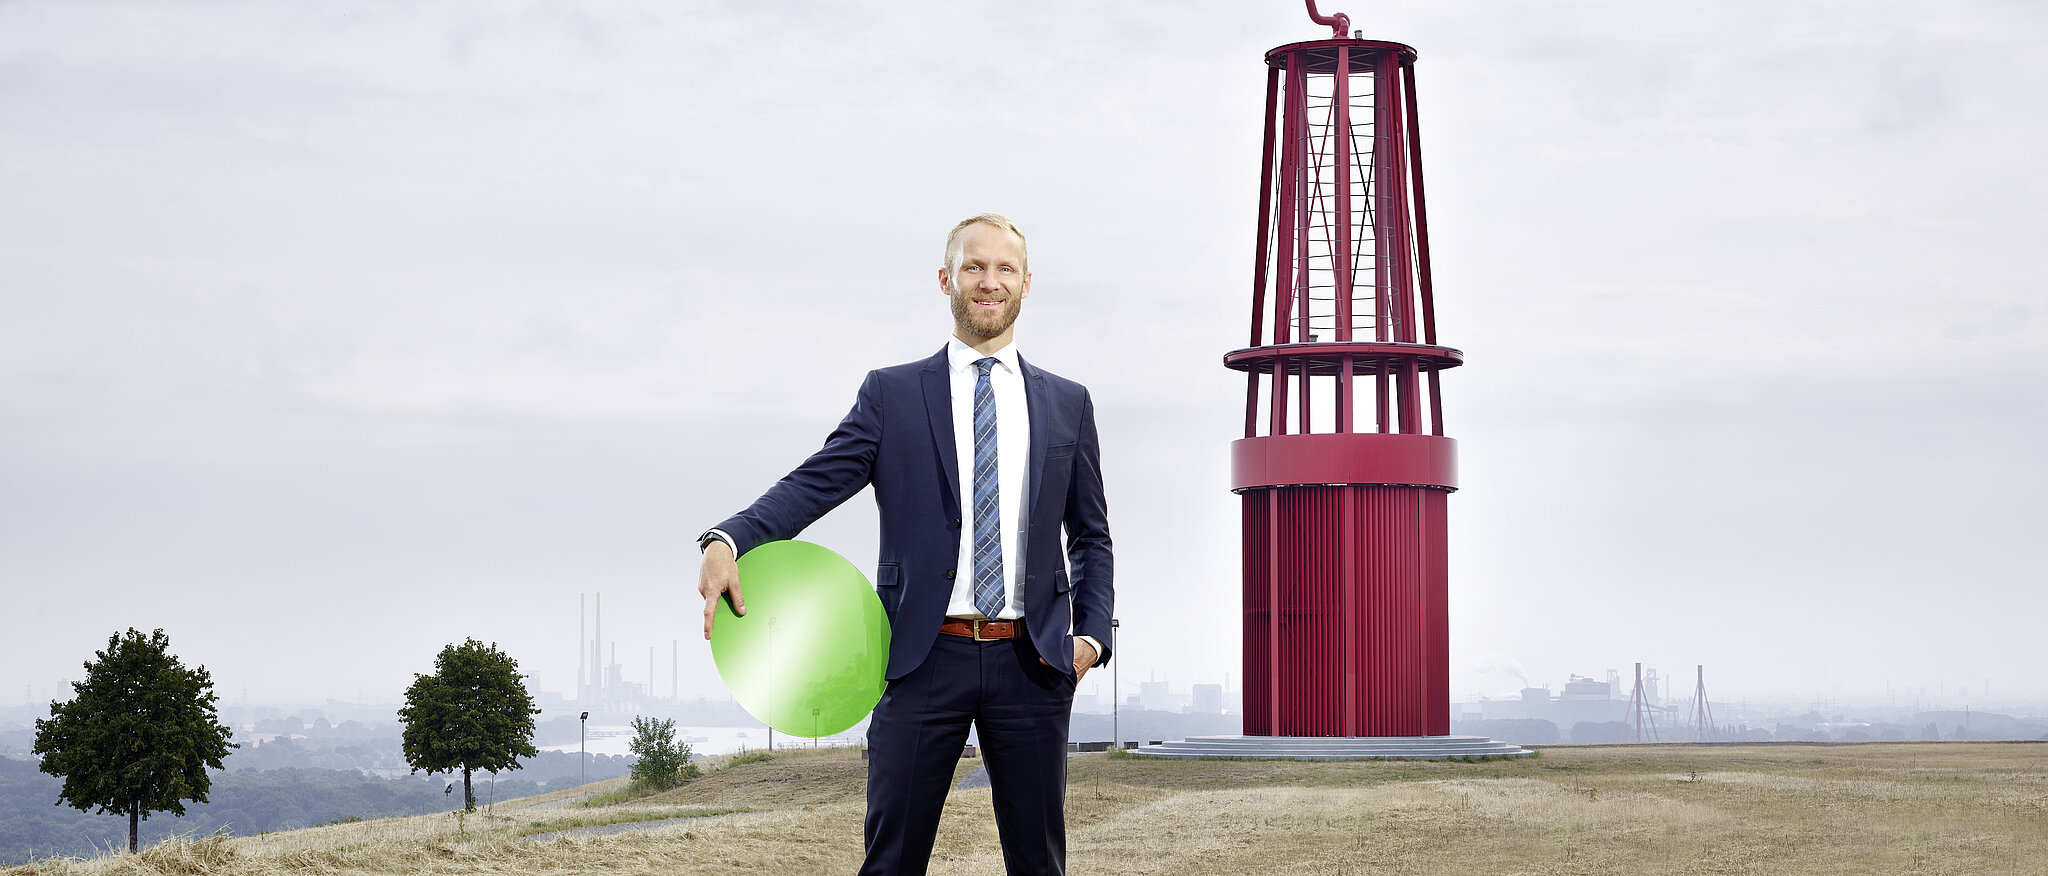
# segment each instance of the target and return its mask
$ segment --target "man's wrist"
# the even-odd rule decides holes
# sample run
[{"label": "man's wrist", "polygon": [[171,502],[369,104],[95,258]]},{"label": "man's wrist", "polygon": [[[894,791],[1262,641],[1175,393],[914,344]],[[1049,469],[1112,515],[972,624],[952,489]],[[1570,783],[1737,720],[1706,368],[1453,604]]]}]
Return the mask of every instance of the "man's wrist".
[{"label": "man's wrist", "polygon": [[737,546],[728,534],[717,528],[713,528],[700,535],[698,542],[701,553],[707,550],[712,543],[717,542],[725,544],[735,557],[739,556]]},{"label": "man's wrist", "polygon": [[1089,666],[1100,665],[1104,652],[1100,642],[1091,636],[1078,634],[1074,636],[1077,642],[1086,642],[1093,651],[1095,655],[1095,659]]}]

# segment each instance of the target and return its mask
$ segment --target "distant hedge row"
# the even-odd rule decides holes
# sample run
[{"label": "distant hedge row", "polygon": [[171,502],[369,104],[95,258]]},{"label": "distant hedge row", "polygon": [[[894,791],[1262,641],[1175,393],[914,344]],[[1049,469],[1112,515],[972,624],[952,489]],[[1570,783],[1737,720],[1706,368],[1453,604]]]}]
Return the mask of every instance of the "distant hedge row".
[{"label": "distant hedge row", "polygon": [[[448,776],[377,778],[352,770],[287,768],[216,773],[208,803],[189,804],[184,818],[159,813],[141,824],[141,843],[147,846],[172,835],[206,835],[222,829],[237,836],[307,827],[351,817],[372,818],[459,809],[461,793],[447,794]],[[57,802],[61,779],[42,773],[34,761],[0,758],[0,867],[56,856],[88,856],[127,845],[127,818],[120,816],[88,814]],[[479,777],[478,804],[530,795],[579,783],[573,775],[540,782],[513,772],[499,775],[493,789],[488,778]],[[625,774],[632,758],[592,755],[588,780]]]}]

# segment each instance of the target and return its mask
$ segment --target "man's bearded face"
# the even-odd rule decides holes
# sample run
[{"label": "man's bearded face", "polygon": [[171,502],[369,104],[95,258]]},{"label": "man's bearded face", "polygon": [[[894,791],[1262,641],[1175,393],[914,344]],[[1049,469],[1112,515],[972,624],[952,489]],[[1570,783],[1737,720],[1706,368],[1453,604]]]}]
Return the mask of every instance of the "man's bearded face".
[{"label": "man's bearded face", "polygon": [[1023,250],[1020,242],[1014,235],[993,226],[977,225],[964,231],[960,267],[946,280],[945,289],[951,300],[950,308],[960,334],[966,337],[985,339],[997,338],[1009,331],[1020,314],[1022,300],[1029,294],[1029,274],[1023,270]]}]

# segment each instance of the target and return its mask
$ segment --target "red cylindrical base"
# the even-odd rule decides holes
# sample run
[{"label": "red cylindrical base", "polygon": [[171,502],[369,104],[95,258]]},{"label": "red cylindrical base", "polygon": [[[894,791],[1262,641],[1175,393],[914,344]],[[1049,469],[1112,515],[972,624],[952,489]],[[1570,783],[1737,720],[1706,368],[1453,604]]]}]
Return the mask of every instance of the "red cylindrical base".
[{"label": "red cylindrical base", "polygon": [[1348,485],[1282,487],[1244,490],[1244,734],[1263,736],[1408,736],[1449,734],[1446,490],[1411,486]]}]

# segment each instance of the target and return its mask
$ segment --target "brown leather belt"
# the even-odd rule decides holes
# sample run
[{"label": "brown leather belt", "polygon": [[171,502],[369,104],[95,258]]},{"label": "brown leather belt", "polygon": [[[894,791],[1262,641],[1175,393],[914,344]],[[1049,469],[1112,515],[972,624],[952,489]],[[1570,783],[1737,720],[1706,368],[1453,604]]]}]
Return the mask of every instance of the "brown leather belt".
[{"label": "brown leather belt", "polygon": [[1023,635],[1023,624],[1021,620],[996,620],[978,619],[972,620],[948,618],[944,621],[939,629],[940,633],[970,638],[979,641],[1009,640]]}]

